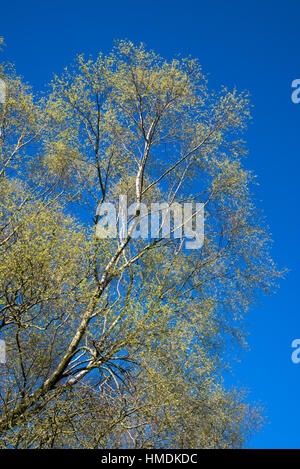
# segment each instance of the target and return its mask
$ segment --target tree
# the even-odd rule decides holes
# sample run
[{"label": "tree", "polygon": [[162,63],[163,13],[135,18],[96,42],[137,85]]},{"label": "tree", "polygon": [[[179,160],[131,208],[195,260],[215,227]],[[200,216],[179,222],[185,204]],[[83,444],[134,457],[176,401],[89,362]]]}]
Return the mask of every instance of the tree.
[{"label": "tree", "polygon": [[[7,363],[1,366],[1,396],[0,421],[1,447],[27,448],[70,447],[105,448],[114,447],[241,448],[261,421],[260,409],[248,403],[244,391],[224,388],[222,374],[228,363],[230,345],[243,346],[245,342],[242,318],[260,290],[271,291],[279,274],[269,255],[270,238],[251,196],[252,173],[243,167],[242,160],[246,152],[241,136],[250,117],[248,94],[222,89],[219,93],[210,91],[198,61],[190,59],[165,60],[143,46],[136,47],[130,42],[120,41],[109,55],[100,54],[96,60],[79,56],[73,65],[53,80],[49,94],[35,97],[10,66],[4,66],[2,76],[7,86],[7,98],[1,109],[0,232],[0,337],[6,341]],[[183,238],[134,238],[133,231],[140,224],[142,203],[163,202],[170,204],[200,202],[205,206],[205,237],[202,249],[187,249]],[[97,236],[100,212],[105,203],[115,201],[121,194],[136,205],[128,235],[104,238]]]}]

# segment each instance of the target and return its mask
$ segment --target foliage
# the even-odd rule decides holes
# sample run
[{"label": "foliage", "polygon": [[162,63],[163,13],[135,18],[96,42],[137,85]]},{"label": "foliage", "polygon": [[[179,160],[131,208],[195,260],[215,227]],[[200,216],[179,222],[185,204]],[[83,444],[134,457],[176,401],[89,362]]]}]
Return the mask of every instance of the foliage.
[{"label": "foliage", "polygon": [[[279,274],[269,255],[270,237],[256,209],[250,191],[254,175],[242,166],[246,150],[241,136],[250,117],[248,95],[232,90],[211,91],[197,61],[189,58],[166,61],[142,45],[136,47],[131,42],[119,41],[109,55],[100,54],[96,60],[79,56],[74,64],[53,80],[49,94],[36,98],[10,66],[3,66],[3,77],[7,85],[7,99],[0,113],[0,224],[0,335],[7,343],[7,363],[1,366],[0,422],[1,448],[27,448],[84,447],[88,448],[131,447],[222,448],[243,447],[261,422],[261,410],[248,403],[244,391],[225,389],[222,379],[232,345],[245,345],[243,317],[259,291],[271,291]],[[180,239],[133,240],[129,234],[125,239],[98,239],[95,235],[97,205],[115,199],[120,192],[138,204],[151,201],[184,202],[199,201],[205,204],[205,242],[200,250],[187,250]]]}]

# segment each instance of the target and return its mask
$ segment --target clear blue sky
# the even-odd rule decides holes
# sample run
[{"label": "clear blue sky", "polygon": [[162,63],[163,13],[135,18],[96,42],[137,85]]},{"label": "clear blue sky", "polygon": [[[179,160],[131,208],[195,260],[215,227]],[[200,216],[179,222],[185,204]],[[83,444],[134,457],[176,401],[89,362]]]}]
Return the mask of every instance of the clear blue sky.
[{"label": "clear blue sky", "polygon": [[291,102],[291,81],[300,77],[300,59],[299,55],[300,35],[300,3],[295,1],[252,1],[164,0],[147,2],[130,0],[105,2],[101,0],[16,1],[0,3],[0,35],[4,36],[7,45],[3,57],[16,63],[18,72],[38,90],[50,80],[53,72],[58,73],[80,52],[96,54],[99,50],[110,51],[114,38],[121,39],[127,38],[135,42],[142,41],[168,59],[178,53],[198,57],[205,71],[210,73],[210,86],[224,85],[249,90],[254,104],[253,121],[247,136],[250,150],[247,166],[258,174],[260,185],[257,190],[257,196],[261,201],[275,241],[273,255],[279,265],[288,267],[290,272],[276,295],[262,300],[257,308],[248,315],[251,351],[242,357],[242,363],[235,366],[235,379],[252,390],[251,397],[265,403],[270,424],[250,442],[250,448],[300,448],[300,366],[291,362],[291,343],[294,338],[300,338],[300,261],[299,247],[300,229],[299,216],[300,186],[299,182],[300,106]]}]

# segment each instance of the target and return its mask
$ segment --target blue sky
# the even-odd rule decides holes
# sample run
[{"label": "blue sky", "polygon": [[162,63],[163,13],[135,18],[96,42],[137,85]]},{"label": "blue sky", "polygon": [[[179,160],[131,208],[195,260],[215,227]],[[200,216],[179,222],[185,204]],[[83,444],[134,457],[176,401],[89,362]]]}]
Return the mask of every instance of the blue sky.
[{"label": "blue sky", "polygon": [[137,43],[142,41],[168,59],[178,53],[198,57],[205,71],[210,73],[209,84],[213,87],[223,85],[249,90],[254,107],[253,118],[247,136],[250,151],[246,166],[257,174],[260,185],[256,191],[256,197],[260,200],[274,239],[273,255],[278,264],[289,268],[290,272],[276,295],[262,299],[257,307],[247,317],[251,351],[241,356],[242,362],[234,366],[235,381],[251,388],[251,398],[261,400],[267,410],[269,424],[249,444],[249,448],[300,448],[300,399],[300,366],[291,362],[291,341],[300,337],[300,255],[298,242],[300,231],[299,215],[300,185],[299,181],[300,165],[300,105],[291,102],[291,82],[300,76],[300,61],[299,52],[300,30],[299,25],[300,3],[295,1],[238,1],[170,0],[146,2],[139,1],[65,0],[44,2],[29,0],[2,3],[0,7],[0,35],[4,36],[7,45],[2,56],[16,63],[18,72],[37,90],[50,80],[53,73],[60,73],[78,52],[94,53],[110,50],[114,40],[127,38]]}]

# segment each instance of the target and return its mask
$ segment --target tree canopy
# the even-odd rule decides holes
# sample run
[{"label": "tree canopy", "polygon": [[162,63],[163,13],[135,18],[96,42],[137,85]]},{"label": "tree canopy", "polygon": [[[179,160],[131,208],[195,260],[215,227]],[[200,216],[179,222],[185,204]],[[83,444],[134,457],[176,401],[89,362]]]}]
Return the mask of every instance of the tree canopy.
[{"label": "tree canopy", "polygon": [[[234,90],[211,91],[197,59],[188,58],[164,59],[143,45],[137,46],[128,41],[119,41],[108,55],[100,53],[96,59],[79,56],[61,75],[54,78],[47,93],[38,96],[17,74],[13,66],[2,63],[0,74],[6,85],[6,100],[0,108],[0,338],[5,340],[7,360],[0,368],[0,448],[242,448],[262,421],[260,408],[249,403],[243,390],[225,388],[222,375],[230,363],[231,349],[246,345],[243,318],[259,292],[271,292],[280,274],[270,256],[270,237],[251,193],[254,176],[243,164],[247,151],[242,136],[250,118],[248,94]],[[186,249],[183,239],[163,238],[132,239],[130,230],[126,237],[102,238],[96,235],[99,206],[116,200],[121,193],[136,204],[135,223],[142,203],[165,202],[169,204],[199,202],[204,203],[205,221],[204,245],[199,249]]]}]

